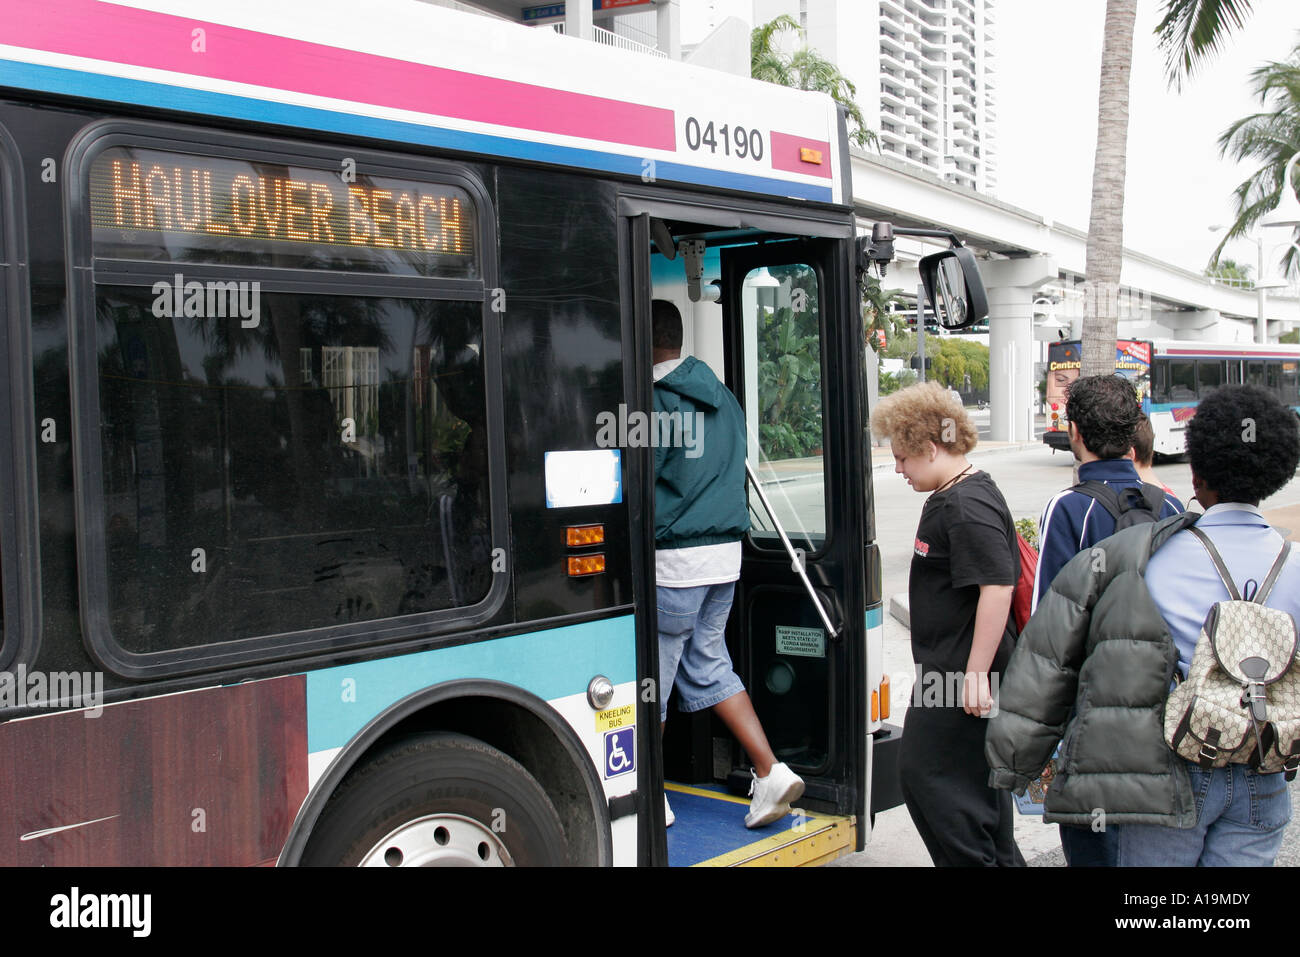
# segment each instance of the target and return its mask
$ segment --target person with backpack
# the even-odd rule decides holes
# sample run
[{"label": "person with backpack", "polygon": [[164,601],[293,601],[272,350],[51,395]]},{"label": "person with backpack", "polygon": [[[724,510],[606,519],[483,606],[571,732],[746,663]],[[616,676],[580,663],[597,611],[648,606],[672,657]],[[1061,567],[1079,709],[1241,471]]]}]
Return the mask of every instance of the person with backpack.
[{"label": "person with backpack", "polygon": [[1020,567],[1015,528],[1007,504],[993,480],[966,459],[978,436],[958,397],[932,382],[914,385],[883,398],[872,412],[872,428],[877,437],[888,437],[897,468],[914,490],[928,495],[915,534],[909,584],[911,646],[917,674],[911,704],[907,710],[898,762],[903,796],[910,815],[936,866],[1022,866],[1025,862],[1014,840],[1014,810],[1010,794],[989,788],[983,743],[988,717],[995,709],[999,675],[1010,655],[1015,633],[1010,621],[1012,598]]},{"label": "person with backpack", "polygon": [[1161,488],[1144,483],[1129,456],[1142,413],[1133,384],[1119,375],[1081,377],[1068,385],[1066,408],[1071,448],[1079,464],[1078,483],[1052,497],[1045,508],[1040,522],[1039,561],[1035,577],[1035,608],[1057,574],[1072,557],[1122,528],[1140,522],[1151,522],[1184,511],[1181,501]]},{"label": "person with backpack", "polygon": [[[1071,560],[1056,578],[1029,623],[1003,676],[998,713],[990,723],[986,744],[991,786],[1019,791],[1040,773],[1065,726],[1062,756],[1045,802],[1045,819],[1109,833],[1120,866],[1272,865],[1291,814],[1286,778],[1300,763],[1300,665],[1296,658],[1296,622],[1300,620],[1300,560],[1263,518],[1257,505],[1291,481],[1300,462],[1300,427],[1293,412],[1266,390],[1253,386],[1226,386],[1203,399],[1186,433],[1196,499],[1207,509],[1203,515],[1189,513],[1124,529]],[[1244,609],[1235,596],[1255,598],[1256,609]]]},{"label": "person with backpack", "polygon": [[[1078,464],[1079,483],[1059,493],[1048,502],[1040,523],[1039,550],[1031,611],[1035,611],[1057,574],[1074,556],[1124,528],[1165,518],[1183,512],[1182,503],[1159,487],[1142,482],[1130,456],[1142,414],[1133,383],[1119,375],[1080,377],[1068,385],[1066,404],[1070,443]],[[1062,847],[1069,866],[1114,866],[1116,850],[1112,836],[1103,829],[1061,826]]]}]

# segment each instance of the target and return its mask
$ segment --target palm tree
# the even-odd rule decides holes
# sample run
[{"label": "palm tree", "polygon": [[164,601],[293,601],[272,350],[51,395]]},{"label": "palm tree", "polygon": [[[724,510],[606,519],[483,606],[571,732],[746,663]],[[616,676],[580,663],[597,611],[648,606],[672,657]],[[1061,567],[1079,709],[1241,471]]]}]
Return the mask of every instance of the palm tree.
[{"label": "palm tree", "polygon": [[838,103],[845,107],[848,114],[851,140],[863,148],[877,144],[876,134],[867,128],[864,116],[856,102],[856,87],[834,64],[806,45],[794,53],[787,55],[774,48],[774,40],[781,33],[793,31],[802,38],[803,30],[792,17],[784,14],[754,29],[751,34],[751,78],[794,88],[827,93]]},{"label": "palm tree", "polygon": [[[1086,262],[1086,276],[1094,300],[1083,320],[1082,375],[1112,373],[1117,317],[1114,310],[1122,260],[1125,159],[1135,0],[1107,0],[1099,105],[1099,125]],[[1169,82],[1177,88],[1218,51],[1229,34],[1242,26],[1251,9],[1252,0],[1163,0],[1163,17],[1155,29],[1159,47],[1165,50]]]},{"label": "palm tree", "polygon": [[1107,0],[1099,91],[1098,125],[1085,270],[1089,294],[1082,330],[1082,376],[1102,375],[1114,372],[1118,293],[1123,251],[1123,214],[1126,168],[1129,81],[1131,70],[1133,29],[1136,16],[1136,0]]},{"label": "palm tree", "polygon": [[[1230,239],[1245,235],[1254,224],[1277,204],[1281,195],[1286,162],[1300,149],[1300,43],[1286,61],[1268,63],[1252,72],[1250,83],[1265,110],[1236,120],[1219,138],[1220,153],[1239,161],[1252,160],[1262,164],[1253,174],[1235,188],[1236,219],[1210,259],[1211,267],[1221,262],[1219,258],[1225,245]],[[1288,247],[1282,261],[1284,273],[1295,267],[1298,258],[1294,247]]]}]

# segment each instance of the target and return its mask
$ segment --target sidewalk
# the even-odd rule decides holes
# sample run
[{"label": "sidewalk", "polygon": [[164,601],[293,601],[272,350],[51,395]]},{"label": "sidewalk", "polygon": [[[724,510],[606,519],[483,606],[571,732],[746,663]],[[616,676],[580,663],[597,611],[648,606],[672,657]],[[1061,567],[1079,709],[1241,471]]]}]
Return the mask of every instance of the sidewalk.
[{"label": "sidewalk", "polygon": [[1263,511],[1264,518],[1279,531],[1292,541],[1300,542],[1300,504]]},{"label": "sidewalk", "polygon": [[[1001,441],[981,440],[975,448],[966,454],[967,459],[1006,452],[1022,451],[1037,448],[1047,448],[1040,438],[1032,441]],[[895,464],[888,442],[872,446],[872,471],[883,469],[893,470]],[[1300,519],[1296,524],[1300,528]]]}]

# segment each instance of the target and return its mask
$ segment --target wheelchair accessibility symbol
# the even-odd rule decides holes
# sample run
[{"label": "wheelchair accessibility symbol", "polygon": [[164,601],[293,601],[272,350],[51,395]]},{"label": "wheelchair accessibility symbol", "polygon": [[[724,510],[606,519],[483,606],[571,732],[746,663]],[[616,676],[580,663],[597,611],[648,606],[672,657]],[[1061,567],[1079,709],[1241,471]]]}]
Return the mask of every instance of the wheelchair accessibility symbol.
[{"label": "wheelchair accessibility symbol", "polygon": [[604,737],[605,745],[605,756],[604,777],[609,778],[635,770],[635,725],[605,733]]}]

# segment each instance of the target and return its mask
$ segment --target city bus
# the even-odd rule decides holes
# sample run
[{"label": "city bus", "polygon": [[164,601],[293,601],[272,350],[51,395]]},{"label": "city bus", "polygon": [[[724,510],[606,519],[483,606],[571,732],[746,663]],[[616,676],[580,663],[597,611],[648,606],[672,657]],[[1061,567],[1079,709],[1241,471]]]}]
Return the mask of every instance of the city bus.
[{"label": "city bus", "polygon": [[[1154,453],[1163,456],[1179,456],[1186,452],[1185,433],[1187,422],[1193,417],[1200,398],[1224,384],[1252,384],[1268,389],[1300,416],[1300,345],[1239,343],[1226,344],[1176,340],[1118,340],[1116,370],[1133,381],[1144,411],[1149,416],[1154,434]],[[1065,388],[1079,374],[1081,345],[1078,339],[1049,343],[1045,393],[1047,427],[1042,440],[1055,450],[1069,448],[1065,410]]]},{"label": "city bus", "polygon": [[[830,99],[406,0],[287,2],[2,2],[0,11],[0,353],[7,401],[0,408],[0,863],[7,865],[616,865],[816,863],[864,846],[874,811],[900,802],[889,773],[899,734],[889,729],[879,562],[874,533],[859,282],[867,265],[888,260],[888,228],[857,238],[843,118]],[[709,714],[672,714],[660,741],[655,620],[653,449],[634,421],[651,407],[651,298],[674,300],[685,317],[686,349],[710,363],[743,404],[749,428],[753,518],[727,635],[731,651],[777,754],[808,783],[797,809],[762,832],[741,827],[748,761]],[[922,269],[953,326],[973,320],[980,285],[966,249]],[[674,789],[675,826],[664,828],[664,780]]]},{"label": "city bus", "polygon": [[1154,450],[1159,455],[1176,456],[1186,453],[1186,424],[1194,416],[1199,399],[1222,385],[1249,384],[1266,388],[1300,416],[1300,345],[1240,343],[1223,344],[1157,340],[1153,345],[1151,400],[1149,412],[1154,434]]}]

